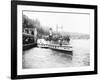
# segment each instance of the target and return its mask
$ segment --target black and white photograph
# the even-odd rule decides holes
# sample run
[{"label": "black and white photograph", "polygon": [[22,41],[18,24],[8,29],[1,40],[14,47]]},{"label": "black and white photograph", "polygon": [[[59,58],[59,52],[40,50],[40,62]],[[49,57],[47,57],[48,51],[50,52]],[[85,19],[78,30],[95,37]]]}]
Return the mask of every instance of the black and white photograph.
[{"label": "black and white photograph", "polygon": [[33,76],[34,78],[34,75],[43,74],[67,73],[66,74],[66,75],[71,73],[72,75],[76,72],[77,73],[78,71],[81,75],[81,72],[87,72],[87,74],[88,74],[96,70],[96,61],[95,59],[97,54],[95,50],[96,42],[95,42],[96,37],[93,35],[95,35],[96,21],[96,16],[93,16],[97,14],[96,13],[95,11],[96,7],[94,6],[87,6],[87,8],[86,9],[85,5],[78,7],[76,7],[80,5],[71,5],[74,7],[70,7],[65,4],[63,5],[66,5],[66,7],[61,5],[60,3],[58,4],[55,3],[56,6],[55,7],[53,3],[46,5],[46,3],[38,3],[38,2],[34,4],[34,1],[32,6],[32,4],[26,5],[17,5],[17,17],[16,15],[17,21],[17,54],[16,52],[17,60],[17,75],[30,75],[34,74]]},{"label": "black and white photograph", "polygon": [[90,27],[89,21],[90,17],[88,13],[87,14],[77,13],[57,12],[53,12],[31,11],[23,11],[22,19],[23,21],[22,27],[23,29],[23,46],[22,63],[23,69],[27,69],[34,68],[32,69],[39,68],[51,68],[68,67],[77,67],[86,66],[90,66],[90,29],[89,31]]}]

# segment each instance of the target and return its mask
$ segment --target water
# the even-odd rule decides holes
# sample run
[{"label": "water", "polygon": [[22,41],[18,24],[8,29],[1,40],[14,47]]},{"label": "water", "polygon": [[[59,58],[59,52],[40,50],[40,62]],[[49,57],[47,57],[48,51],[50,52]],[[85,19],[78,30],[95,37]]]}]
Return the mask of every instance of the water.
[{"label": "water", "polygon": [[22,61],[23,60],[22,64],[24,69],[35,68],[48,68],[63,67],[74,67],[85,66],[89,66],[90,64],[90,53],[89,49],[90,51],[89,44],[89,40],[72,40],[71,45],[72,43],[73,49],[73,55],[69,55],[68,53],[64,53],[56,51],[50,50],[52,49],[39,48],[35,47],[37,48],[33,48],[29,50],[23,52],[23,57]]}]

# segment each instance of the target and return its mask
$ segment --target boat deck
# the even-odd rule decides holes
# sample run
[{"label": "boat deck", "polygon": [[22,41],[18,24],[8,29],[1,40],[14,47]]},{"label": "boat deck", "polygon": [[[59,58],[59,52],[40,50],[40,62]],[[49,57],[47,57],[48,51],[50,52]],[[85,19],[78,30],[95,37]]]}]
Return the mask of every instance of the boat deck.
[{"label": "boat deck", "polygon": [[59,51],[66,52],[72,52],[73,50],[72,49],[72,45],[71,44],[65,45],[61,45],[61,46],[58,44],[38,44],[38,47],[45,48],[47,48]]}]

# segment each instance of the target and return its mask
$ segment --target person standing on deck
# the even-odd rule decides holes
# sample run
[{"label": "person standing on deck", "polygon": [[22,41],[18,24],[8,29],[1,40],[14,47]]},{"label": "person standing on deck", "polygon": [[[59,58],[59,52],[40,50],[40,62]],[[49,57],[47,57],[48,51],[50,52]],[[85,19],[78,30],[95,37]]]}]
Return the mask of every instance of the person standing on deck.
[{"label": "person standing on deck", "polygon": [[52,39],[52,34],[53,36],[52,32],[52,28],[50,28],[49,31],[49,41],[53,40]]},{"label": "person standing on deck", "polygon": [[62,45],[63,40],[62,35],[59,40],[59,43],[61,47]]},{"label": "person standing on deck", "polygon": [[67,38],[67,42],[69,45],[70,40],[70,36],[68,34]]},{"label": "person standing on deck", "polygon": [[37,30],[38,29],[34,28],[34,43],[37,43]]}]

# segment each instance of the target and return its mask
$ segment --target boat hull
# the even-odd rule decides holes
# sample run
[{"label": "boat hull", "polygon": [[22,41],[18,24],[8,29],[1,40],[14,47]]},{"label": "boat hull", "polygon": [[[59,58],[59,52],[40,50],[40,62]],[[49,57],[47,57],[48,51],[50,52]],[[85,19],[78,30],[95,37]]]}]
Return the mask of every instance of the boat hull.
[{"label": "boat hull", "polygon": [[71,50],[64,50],[52,48],[49,49],[51,49],[55,51],[56,51],[67,54],[73,55],[73,51]]},{"label": "boat hull", "polygon": [[62,45],[62,46],[51,44],[38,44],[38,47],[43,48],[48,48],[53,50],[56,51],[68,54],[73,55],[73,53],[72,46],[70,45]]}]

